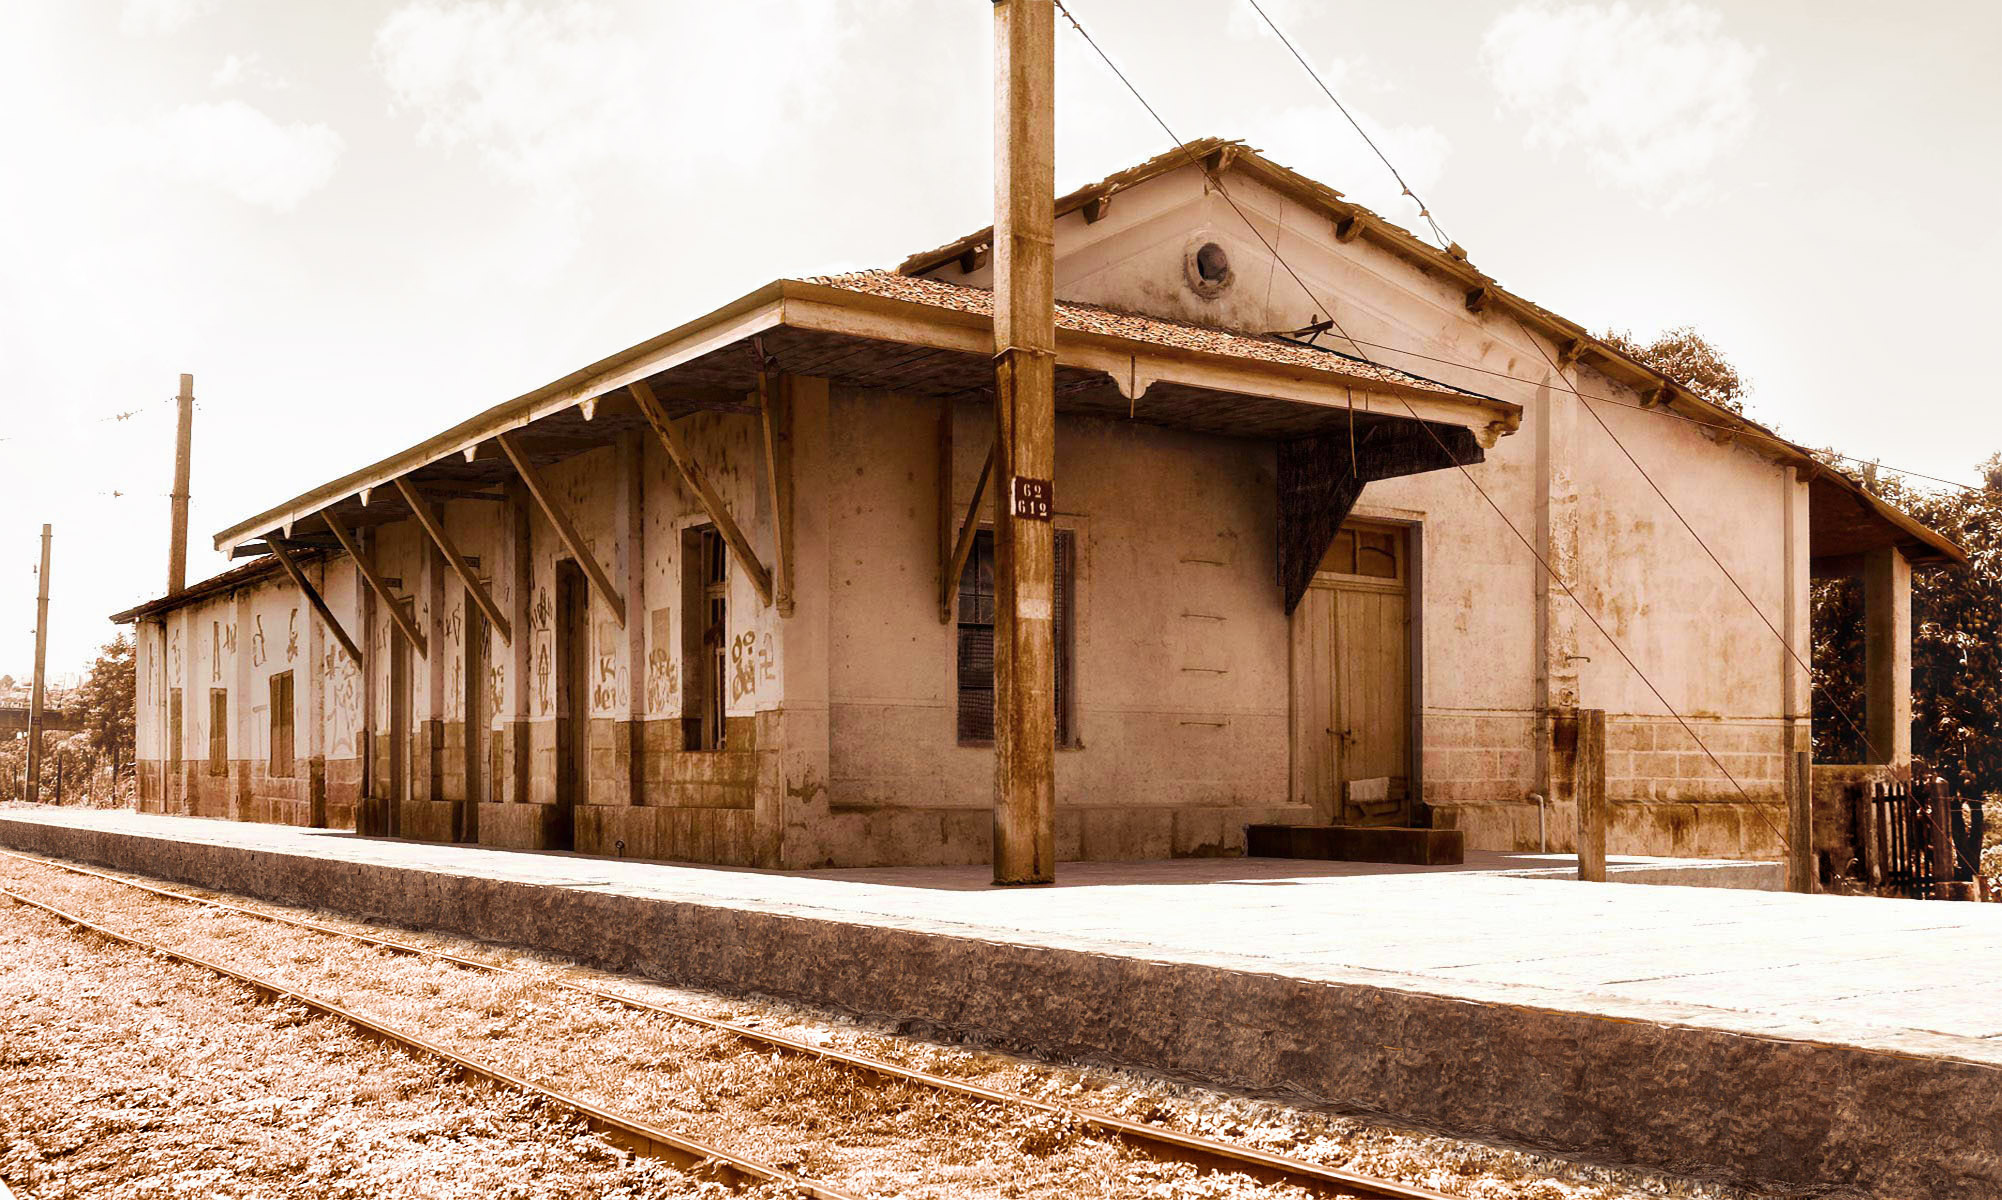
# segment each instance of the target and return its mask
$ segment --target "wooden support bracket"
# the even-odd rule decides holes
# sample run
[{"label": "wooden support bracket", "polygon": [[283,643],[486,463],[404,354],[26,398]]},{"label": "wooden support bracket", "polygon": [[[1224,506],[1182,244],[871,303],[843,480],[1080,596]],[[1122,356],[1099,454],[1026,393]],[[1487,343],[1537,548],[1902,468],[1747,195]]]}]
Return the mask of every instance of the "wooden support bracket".
[{"label": "wooden support bracket", "polygon": [[319,592],[310,582],[293,559],[284,541],[278,538],[267,538],[273,556],[291,579],[306,597],[310,605],[327,625],[336,639],[357,666],[363,664],[362,652],[344,629]]},{"label": "wooden support bracket", "polygon": [[961,576],[970,553],[978,526],[979,511],[993,471],[998,447],[991,446],[982,467],[949,560],[945,565],[941,590],[940,623],[951,623]]},{"label": "wooden support bracket", "polygon": [[467,560],[457,549],[439,518],[424,498],[402,476],[393,481],[420,524],[457,575],[466,591],[474,600],[505,643],[511,644],[511,629],[509,623]]},{"label": "wooden support bracket", "polygon": [[776,606],[782,618],[790,617],[794,612],[792,504],[792,401],[790,381],[783,375],[773,379],[767,371],[760,371],[758,378],[759,405],[764,446],[768,495],[776,533],[773,571]]},{"label": "wooden support bracket", "polygon": [[1359,213],[1352,213],[1337,221],[1334,228],[1335,237],[1338,243],[1346,244],[1354,241],[1364,229],[1364,217]]},{"label": "wooden support bracket", "polygon": [[1557,368],[1562,371],[1572,368],[1579,362],[1590,345],[1586,338],[1572,338],[1560,345],[1556,361]]},{"label": "wooden support bracket", "polygon": [[626,626],[627,616],[624,598],[612,585],[608,577],[526,453],[514,432],[502,432],[495,437],[537,505],[586,576],[591,586],[612,611],[621,629]]},{"label": "wooden support bracket", "polygon": [[1468,311],[1478,313],[1484,311],[1489,305],[1492,299],[1492,290],[1484,284],[1467,290],[1464,302]]},{"label": "wooden support bracket", "polygon": [[321,514],[328,527],[354,562],[363,579],[383,605],[392,621],[403,634],[420,656],[428,657],[427,641],[400,600],[362,552],[353,535],[330,510]]},{"label": "wooden support bracket", "polygon": [[634,381],[628,388],[648,422],[653,428],[684,480],[752,583],[762,602],[769,606],[774,602],[772,575],[757,557],[747,539],[684,440],[676,430],[652,389],[645,381]]},{"label": "wooden support bracket", "polygon": [[1081,210],[1087,224],[1094,224],[1103,219],[1109,210],[1112,197],[1110,193],[1106,193],[1090,198],[1082,205]]}]

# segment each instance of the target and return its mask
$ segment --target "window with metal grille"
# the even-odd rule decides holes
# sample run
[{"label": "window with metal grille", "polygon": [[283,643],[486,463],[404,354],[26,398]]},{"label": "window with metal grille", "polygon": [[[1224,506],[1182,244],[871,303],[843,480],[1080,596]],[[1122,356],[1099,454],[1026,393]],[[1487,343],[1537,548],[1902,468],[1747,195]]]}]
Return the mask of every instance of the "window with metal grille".
[{"label": "window with metal grille", "polygon": [[212,688],[210,695],[210,713],[208,771],[210,775],[225,775],[228,769],[228,694],[225,688]]},{"label": "window with metal grille", "polygon": [[[995,685],[994,681],[996,589],[993,533],[989,529],[979,531],[962,573],[958,598],[957,675],[957,734],[960,744],[990,745],[994,738]],[[1055,729],[1058,746],[1074,746],[1074,617],[1075,533],[1069,529],[1055,530],[1054,555]]]},{"label": "window with metal grille", "polygon": [[269,680],[270,745],[267,768],[268,774],[274,777],[291,777],[294,772],[294,677],[291,671],[273,674]]}]

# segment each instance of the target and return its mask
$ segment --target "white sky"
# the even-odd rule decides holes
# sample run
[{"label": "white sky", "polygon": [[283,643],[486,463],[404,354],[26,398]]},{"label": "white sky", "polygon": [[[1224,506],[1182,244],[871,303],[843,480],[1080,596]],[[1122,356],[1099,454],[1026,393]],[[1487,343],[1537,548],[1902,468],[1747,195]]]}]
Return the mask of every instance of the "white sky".
[{"label": "white sky", "polygon": [[[0,11],[0,674],[29,672],[39,524],[56,526],[50,671],[76,672],[114,631],[105,614],[163,591],[176,374],[197,376],[191,578],[226,566],[208,547],[215,530],[781,276],[887,264],[987,223],[991,182],[990,4],[985,0],[495,2],[491,0],[9,0]],[[1981,367],[1995,340],[2002,248],[1995,223],[2002,4],[1936,4],[1921,18],[1871,0],[1598,3],[1266,1],[1479,265],[1519,292],[1595,329],[1698,325],[1752,378],[1752,411],[1794,438],[1961,480],[2002,444],[2002,415]],[[1416,213],[1242,0],[1069,0],[1073,9],[1183,136],[1237,135],[1407,225]],[[1166,148],[1166,139],[1066,27],[1060,26],[1058,182],[1066,190]]]}]

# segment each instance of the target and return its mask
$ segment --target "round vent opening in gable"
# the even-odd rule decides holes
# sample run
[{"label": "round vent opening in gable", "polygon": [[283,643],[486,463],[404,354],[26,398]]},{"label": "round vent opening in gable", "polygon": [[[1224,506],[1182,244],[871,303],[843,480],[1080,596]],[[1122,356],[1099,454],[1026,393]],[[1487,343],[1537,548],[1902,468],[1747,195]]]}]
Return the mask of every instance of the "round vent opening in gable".
[{"label": "round vent opening in gable", "polygon": [[1218,297],[1235,281],[1228,254],[1223,245],[1200,234],[1191,240],[1185,251],[1185,280],[1190,289],[1205,299]]}]

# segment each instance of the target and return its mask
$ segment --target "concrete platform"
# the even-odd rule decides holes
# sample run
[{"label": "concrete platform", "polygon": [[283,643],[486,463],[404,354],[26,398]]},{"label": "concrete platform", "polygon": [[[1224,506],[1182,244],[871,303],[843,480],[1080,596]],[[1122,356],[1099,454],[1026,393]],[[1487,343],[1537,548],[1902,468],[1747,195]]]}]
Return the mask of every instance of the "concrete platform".
[{"label": "concrete platform", "polygon": [[[2002,1196],[2002,906],[1820,897],[1728,888],[1576,883],[1557,859],[1471,854],[1465,866],[1444,868],[1254,859],[1063,865],[1056,888],[992,890],[982,869],[875,869],[783,874],[366,839],[335,832],[115,812],[0,808],[0,844],[296,903],[533,946],[686,985],[774,994],[976,1034],[1019,1049],[1113,1061],[1553,1151],[1762,1185],[1835,1186],[1858,1194],[1976,1200]],[[1624,861],[1615,871],[1734,879],[1732,866]]]}]

